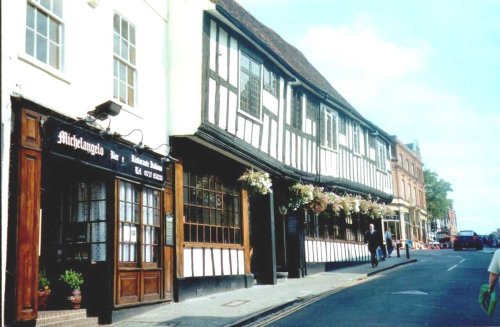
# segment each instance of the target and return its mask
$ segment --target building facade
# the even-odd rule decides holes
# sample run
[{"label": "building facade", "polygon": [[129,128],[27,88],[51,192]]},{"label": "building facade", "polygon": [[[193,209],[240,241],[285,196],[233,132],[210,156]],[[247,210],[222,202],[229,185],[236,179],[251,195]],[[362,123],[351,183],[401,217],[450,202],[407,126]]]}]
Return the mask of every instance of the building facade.
[{"label": "building facade", "polygon": [[[289,206],[289,187],[298,182],[319,186],[342,195],[347,193],[388,202],[392,199],[392,181],[389,157],[392,141],[390,136],[356,111],[307,60],[299,51],[253,17],[234,1],[216,1],[211,8],[197,11],[189,10],[189,19],[183,19],[179,25],[189,22],[199,29],[185,29],[181,41],[175,46],[184,59],[197,69],[184,71],[179,83],[171,84],[172,101],[169,110],[171,116],[173,156],[177,159],[175,185],[176,216],[177,220],[176,262],[179,300],[220,290],[248,286],[255,280],[260,283],[276,283],[278,272],[297,277],[326,269],[336,262],[365,260],[369,257],[362,237],[370,218],[329,212],[315,214],[310,210],[292,210]],[[260,196],[248,194],[236,180],[248,168],[268,173],[272,180],[272,195]],[[172,11],[171,22],[179,17]]]},{"label": "building facade", "polygon": [[[60,274],[69,268],[84,273],[83,304],[91,315],[98,315],[102,322],[116,321],[127,309],[204,295],[224,290],[253,286],[254,282],[274,284],[280,272],[294,278],[329,269],[339,262],[365,261],[370,258],[362,235],[371,221],[382,227],[382,221],[374,216],[380,205],[391,202],[393,195],[390,155],[394,143],[391,137],[351,106],[301,53],[231,0],[209,1],[94,1],[2,1],[2,41],[2,177],[2,224],[2,315],[10,324],[32,322],[38,317],[37,280],[42,272],[52,281],[53,293],[49,308],[58,310],[64,306],[64,285],[58,282]],[[344,201],[343,210],[330,208],[319,213],[312,206],[291,207],[291,187],[297,184],[315,186]],[[272,193],[261,195],[250,192],[238,180],[247,169],[267,173],[272,181]],[[360,203],[371,204],[373,211],[360,210]]]},{"label": "building facade", "polygon": [[[64,308],[65,290],[58,277],[66,270],[72,269],[82,273],[85,281],[82,286],[83,302],[89,313],[109,322],[113,312],[130,306],[173,300],[173,237],[173,179],[173,167],[168,161],[167,96],[167,5],[160,2],[154,4],[135,1],[27,1],[2,1],[2,250],[2,316],[8,324],[34,321],[38,314],[38,273],[44,273],[51,282],[52,291],[49,303],[51,309]],[[151,38],[166,42],[150,42]]]},{"label": "building facade", "polygon": [[384,218],[384,228],[390,228],[395,238],[403,241],[412,240],[415,247],[427,244],[427,222],[426,201],[422,160],[419,147],[416,143],[409,144],[405,144],[396,137],[394,137],[395,145],[393,149],[391,165],[392,169],[394,198],[390,206],[391,206],[395,216]]}]

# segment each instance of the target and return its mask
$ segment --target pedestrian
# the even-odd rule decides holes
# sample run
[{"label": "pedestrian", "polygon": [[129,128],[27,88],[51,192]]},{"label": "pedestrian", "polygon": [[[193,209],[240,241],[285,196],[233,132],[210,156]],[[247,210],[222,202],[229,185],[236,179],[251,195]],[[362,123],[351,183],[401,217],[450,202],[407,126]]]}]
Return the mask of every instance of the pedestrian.
[{"label": "pedestrian", "polygon": [[489,293],[491,293],[495,290],[495,286],[500,274],[500,249],[499,249],[495,251],[495,252],[490,263],[488,270],[490,274],[489,275]]},{"label": "pedestrian", "polygon": [[384,235],[385,237],[387,249],[387,257],[391,257],[391,254],[394,248],[392,238],[391,228],[387,228]]},{"label": "pedestrian", "polygon": [[375,224],[371,224],[369,225],[369,229],[365,234],[365,243],[368,243],[368,247],[371,257],[371,262],[372,268],[378,266],[377,252],[377,248],[381,245],[381,236],[378,231],[375,230],[374,225]]}]

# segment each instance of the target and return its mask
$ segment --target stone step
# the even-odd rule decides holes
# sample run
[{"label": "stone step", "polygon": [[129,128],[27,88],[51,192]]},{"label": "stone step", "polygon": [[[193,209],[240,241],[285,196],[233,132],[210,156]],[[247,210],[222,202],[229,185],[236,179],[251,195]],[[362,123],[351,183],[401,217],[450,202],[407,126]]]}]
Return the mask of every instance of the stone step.
[{"label": "stone step", "polygon": [[88,318],[66,319],[65,321],[57,322],[43,323],[45,324],[39,325],[37,322],[36,326],[53,327],[95,327],[99,326],[97,317],[88,317]]},{"label": "stone step", "polygon": [[36,322],[36,326],[49,326],[53,327],[64,326],[98,326],[98,318],[94,317],[88,318],[87,314],[85,309],[79,309],[75,310],[65,310],[43,311],[38,311],[38,317]]}]

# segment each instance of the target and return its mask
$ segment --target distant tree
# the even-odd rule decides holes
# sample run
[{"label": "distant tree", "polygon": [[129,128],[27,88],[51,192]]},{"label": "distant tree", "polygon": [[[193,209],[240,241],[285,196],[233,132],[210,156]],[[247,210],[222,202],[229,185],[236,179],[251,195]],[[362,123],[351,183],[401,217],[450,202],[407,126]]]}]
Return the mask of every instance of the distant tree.
[{"label": "distant tree", "polygon": [[424,169],[424,181],[426,196],[427,208],[427,212],[429,217],[431,221],[444,217],[448,212],[449,208],[453,208],[453,201],[450,199],[448,199],[448,192],[452,192],[451,184],[448,182],[438,177],[437,173],[427,169]]}]

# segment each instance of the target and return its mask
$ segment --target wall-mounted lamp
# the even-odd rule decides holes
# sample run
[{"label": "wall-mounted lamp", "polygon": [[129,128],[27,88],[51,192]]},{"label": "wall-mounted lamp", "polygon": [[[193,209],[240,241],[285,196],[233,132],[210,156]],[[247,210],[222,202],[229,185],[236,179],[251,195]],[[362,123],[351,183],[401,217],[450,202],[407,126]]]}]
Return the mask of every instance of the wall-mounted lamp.
[{"label": "wall-mounted lamp", "polygon": [[142,130],[135,128],[137,129],[134,129],[127,134],[125,135],[121,135],[122,137],[126,137],[130,135],[134,132],[136,132],[136,131],[141,133],[141,138],[138,144],[136,144],[133,146],[134,150],[138,153],[142,153],[146,147],[145,146],[143,143],[143,134]]},{"label": "wall-mounted lamp", "polygon": [[88,112],[87,114],[90,116],[94,117],[95,119],[104,120],[108,118],[110,116],[116,116],[120,113],[121,109],[121,105],[112,100],[108,100],[108,101],[97,106],[96,106],[94,110]]},{"label": "wall-mounted lamp", "polygon": [[286,215],[288,210],[286,206],[284,205],[280,205],[279,204],[278,209],[281,215]]}]

